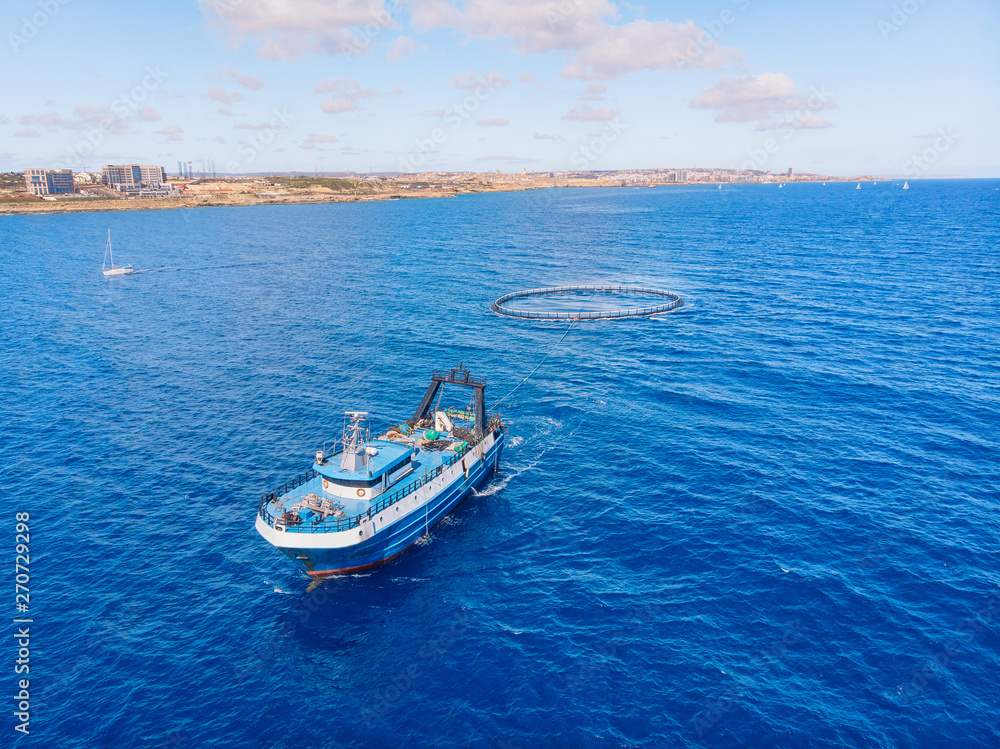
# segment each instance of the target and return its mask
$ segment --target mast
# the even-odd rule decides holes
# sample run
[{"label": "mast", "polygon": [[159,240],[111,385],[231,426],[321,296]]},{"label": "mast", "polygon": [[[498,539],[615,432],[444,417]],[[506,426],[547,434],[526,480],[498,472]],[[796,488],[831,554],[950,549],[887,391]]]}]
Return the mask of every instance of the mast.
[{"label": "mast", "polygon": [[111,269],[114,270],[113,255],[113,250],[111,245],[110,234],[110,227],[108,230],[108,250],[110,254],[111,264]]}]

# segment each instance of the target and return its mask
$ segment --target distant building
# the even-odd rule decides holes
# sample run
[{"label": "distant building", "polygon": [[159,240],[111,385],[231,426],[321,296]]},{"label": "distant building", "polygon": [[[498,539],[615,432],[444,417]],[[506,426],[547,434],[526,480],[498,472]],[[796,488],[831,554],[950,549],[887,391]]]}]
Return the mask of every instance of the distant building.
[{"label": "distant building", "polygon": [[54,170],[35,168],[25,170],[24,175],[26,186],[29,192],[34,195],[45,195],[69,193],[74,192],[74,180],[72,171],[68,169]]},{"label": "distant building", "polygon": [[167,182],[167,175],[164,167],[156,166],[140,166],[141,180],[142,184],[149,186],[153,186]]},{"label": "distant building", "polygon": [[131,164],[133,165],[104,165],[102,172],[102,183],[110,187],[135,186],[154,187],[167,182],[165,168],[159,166]]},{"label": "distant building", "polygon": [[787,173],[787,177],[790,178],[793,176],[793,171],[792,167],[789,167]]},{"label": "distant building", "polygon": [[139,165],[104,165],[102,172],[102,183],[108,186],[115,187],[121,185],[134,185],[141,184],[141,173]]}]

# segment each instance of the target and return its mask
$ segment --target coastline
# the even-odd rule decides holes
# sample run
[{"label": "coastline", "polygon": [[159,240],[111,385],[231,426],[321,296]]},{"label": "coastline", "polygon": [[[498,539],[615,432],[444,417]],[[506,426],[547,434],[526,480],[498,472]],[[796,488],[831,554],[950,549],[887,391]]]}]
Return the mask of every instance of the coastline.
[{"label": "coastline", "polygon": [[[109,190],[101,190],[101,195],[86,197],[75,195],[52,199],[14,198],[0,199],[0,216],[117,211],[134,211],[270,205],[293,205],[360,202],[449,197],[490,192],[511,192],[555,188],[598,187],[645,188],[696,185],[715,186],[754,183],[703,181],[693,182],[657,181],[640,182],[625,180],[618,176],[554,176],[541,178],[535,175],[446,175],[438,173],[397,177],[376,181],[315,178],[292,178],[274,177],[264,180],[233,179],[197,180],[179,186],[180,195],[157,198],[118,198]],[[867,180],[872,177],[828,178],[821,180],[833,182]],[[792,181],[815,182],[820,178],[807,178]]]}]

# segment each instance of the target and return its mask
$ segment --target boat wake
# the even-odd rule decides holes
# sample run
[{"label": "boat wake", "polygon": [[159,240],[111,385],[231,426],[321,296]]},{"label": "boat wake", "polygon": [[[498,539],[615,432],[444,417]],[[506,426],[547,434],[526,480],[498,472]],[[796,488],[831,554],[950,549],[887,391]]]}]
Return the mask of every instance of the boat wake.
[{"label": "boat wake", "polygon": [[[512,468],[494,476],[492,480],[481,490],[473,490],[473,497],[486,497],[491,496],[502,490],[515,478],[536,468],[548,452],[558,445],[563,438],[544,439],[544,448],[525,465],[519,468]],[[561,422],[551,419],[546,419],[544,426],[527,439],[517,436],[511,439],[511,447],[518,447],[526,442],[531,443],[538,437],[547,437],[554,431],[562,426]],[[572,438],[582,424],[574,428],[565,438]]]},{"label": "boat wake", "polygon": [[504,489],[512,479],[522,474],[535,468],[540,460],[540,456],[535,461],[522,468],[514,470],[510,472],[504,472],[502,476],[496,476],[481,490],[473,490],[473,496],[478,498],[491,496]]}]

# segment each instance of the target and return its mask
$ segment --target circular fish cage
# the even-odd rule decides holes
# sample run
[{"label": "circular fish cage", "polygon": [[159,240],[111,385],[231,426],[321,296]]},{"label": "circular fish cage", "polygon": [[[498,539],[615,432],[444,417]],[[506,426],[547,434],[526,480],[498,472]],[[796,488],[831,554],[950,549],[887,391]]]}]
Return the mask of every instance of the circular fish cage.
[{"label": "circular fish cage", "polygon": [[[518,291],[501,296],[491,306],[491,310],[500,315],[524,319],[541,320],[593,320],[651,316],[672,311],[682,306],[684,302],[679,295],[665,290],[647,287],[608,284],[610,285],[580,285],[538,288]],[[663,303],[649,306],[621,309],[558,311],[518,309],[507,305],[511,300],[565,294],[576,294],[582,292],[629,294],[664,299]]]}]

